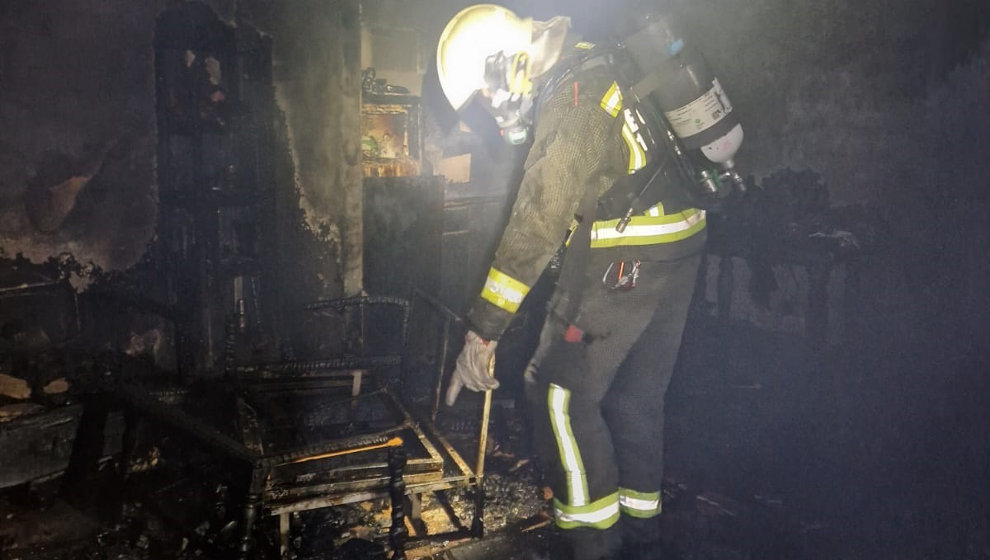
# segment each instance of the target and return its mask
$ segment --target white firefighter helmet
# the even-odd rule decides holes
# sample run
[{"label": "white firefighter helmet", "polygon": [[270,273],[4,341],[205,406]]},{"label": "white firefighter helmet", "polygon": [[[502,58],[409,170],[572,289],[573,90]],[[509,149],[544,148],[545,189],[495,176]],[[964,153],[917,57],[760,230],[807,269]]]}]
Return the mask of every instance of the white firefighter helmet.
[{"label": "white firefighter helmet", "polygon": [[546,22],[535,22],[530,18],[521,18],[506,8],[492,4],[478,4],[463,9],[450,20],[441,34],[437,50],[437,66],[440,85],[445,95],[455,110],[459,110],[470,100],[474,93],[486,87],[486,60],[491,56],[500,53],[508,57],[524,53],[527,66],[527,80],[544,72],[556,61],[560,53],[569,24],[569,18],[558,17]]}]

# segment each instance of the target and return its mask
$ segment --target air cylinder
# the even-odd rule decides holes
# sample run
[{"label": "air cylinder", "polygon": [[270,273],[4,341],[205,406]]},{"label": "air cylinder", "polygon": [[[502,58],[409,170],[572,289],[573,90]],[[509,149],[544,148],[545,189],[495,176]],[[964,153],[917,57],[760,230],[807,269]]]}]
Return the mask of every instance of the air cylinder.
[{"label": "air cylinder", "polygon": [[[713,173],[710,169],[712,162],[722,167],[722,174],[736,180],[733,159],[743,140],[743,129],[721,84],[708,65],[700,51],[685,43],[672,29],[667,18],[661,15],[653,14],[643,18],[644,25],[624,41],[628,51],[644,79],[636,87],[654,102],[703,176],[702,181],[717,181],[718,172]],[[718,189],[718,185],[711,184],[709,190]]]}]

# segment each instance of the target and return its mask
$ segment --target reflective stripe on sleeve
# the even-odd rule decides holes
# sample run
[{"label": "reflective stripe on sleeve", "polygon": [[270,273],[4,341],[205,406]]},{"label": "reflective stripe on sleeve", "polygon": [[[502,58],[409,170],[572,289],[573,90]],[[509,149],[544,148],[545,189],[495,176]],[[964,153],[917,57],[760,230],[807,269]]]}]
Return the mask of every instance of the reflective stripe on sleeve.
[{"label": "reflective stripe on sleeve", "polygon": [[649,518],[660,514],[662,509],[661,495],[660,491],[648,493],[639,492],[624,488],[619,488],[619,504],[622,513],[641,518]]},{"label": "reflective stripe on sleeve", "polygon": [[550,384],[548,394],[548,404],[550,419],[556,441],[568,488],[568,506],[572,508],[588,505],[589,495],[586,475],[578,446],[572,431],[569,414],[569,405],[570,391],[555,384]]},{"label": "reflective stripe on sleeve", "polygon": [[620,514],[619,495],[617,492],[582,507],[569,506],[554,498],[554,504],[555,524],[562,529],[570,529],[580,527],[590,527],[600,529],[606,529],[618,522]]},{"label": "reflective stripe on sleeve", "polygon": [[593,225],[591,236],[591,248],[651,245],[676,242],[687,238],[703,230],[706,225],[705,211],[701,210],[691,209],[669,215],[654,216],[648,211],[645,215],[633,216],[623,233],[616,231],[617,219],[613,220],[596,221]]},{"label": "reflective stripe on sleeve", "polygon": [[530,289],[527,285],[492,267],[490,270],[480,297],[496,306],[511,313],[515,313]]}]

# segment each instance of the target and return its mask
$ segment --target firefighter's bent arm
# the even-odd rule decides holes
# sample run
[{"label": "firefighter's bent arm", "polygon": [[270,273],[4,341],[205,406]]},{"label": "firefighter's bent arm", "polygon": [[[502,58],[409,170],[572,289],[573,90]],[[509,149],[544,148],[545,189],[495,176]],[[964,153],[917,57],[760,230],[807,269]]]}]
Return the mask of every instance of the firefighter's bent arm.
[{"label": "firefighter's bent arm", "polygon": [[610,140],[617,138],[616,120],[598,106],[608,83],[598,76],[588,80],[566,81],[544,105],[538,116],[533,145],[525,164],[523,180],[483,289],[467,315],[471,328],[486,340],[497,340],[507,327],[517,309],[560,245],[573,221],[586,189],[591,188],[601,193],[608,188],[616,175],[611,162],[605,160],[615,153],[610,147]]}]

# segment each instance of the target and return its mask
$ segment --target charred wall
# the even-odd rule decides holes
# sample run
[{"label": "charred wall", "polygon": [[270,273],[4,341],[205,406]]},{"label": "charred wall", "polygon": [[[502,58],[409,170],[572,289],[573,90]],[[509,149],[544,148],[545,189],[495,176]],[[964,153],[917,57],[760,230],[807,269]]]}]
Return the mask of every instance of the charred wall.
[{"label": "charred wall", "polygon": [[[2,114],[4,132],[1,145],[2,254],[11,258],[19,254],[34,263],[62,253],[71,253],[77,261],[104,271],[122,270],[137,264],[154,238],[156,216],[153,51],[154,20],[172,3],[98,3],[66,1],[53,4],[6,4],[2,9]],[[284,123],[281,149],[291,155],[281,176],[290,211],[301,207],[301,214],[291,212],[333,255],[319,270],[324,285],[319,290],[330,293],[342,291],[344,282],[359,283],[359,274],[345,271],[343,252],[360,257],[359,227],[360,219],[345,218],[345,192],[359,184],[358,137],[349,138],[347,131],[358,125],[359,79],[358,3],[335,3],[321,11],[301,2],[276,9],[266,3],[235,9],[227,2],[208,3],[224,21],[254,26],[261,32],[277,36],[275,59],[281,113],[273,116]],[[351,204],[346,216],[359,215],[360,202]],[[288,258],[287,262],[313,262],[320,258]],[[340,225],[350,219],[351,228]]]},{"label": "charred wall", "polygon": [[[155,27],[163,12],[182,6],[181,2],[122,3],[60,2],[52,4],[6,4],[1,8],[0,81],[0,254],[15,269],[48,282],[66,281],[82,294],[95,285],[100,293],[118,291],[170,305],[158,288],[165,274],[160,251],[162,228],[156,149]],[[262,228],[280,249],[266,249],[265,260],[278,273],[272,289],[286,309],[299,309],[304,302],[360,291],[362,247],[359,142],[359,27],[357,2],[289,3],[281,6],[217,1],[187,4],[232,30],[239,27],[266,39],[279,36],[267,71],[277,105],[264,106],[251,117],[270,124],[273,135],[263,155],[271,171],[263,188],[277,194],[270,207],[277,215],[277,226]],[[162,336],[165,347],[174,342],[166,333],[170,319],[132,323],[98,304],[86,327],[100,330],[91,343],[126,349],[130,336]],[[4,275],[4,288],[17,288],[18,275]],[[118,332],[123,323],[133,324],[132,333]],[[4,314],[10,331],[20,329]],[[103,300],[92,292],[85,299]],[[237,72],[232,66],[218,72]]]}]

